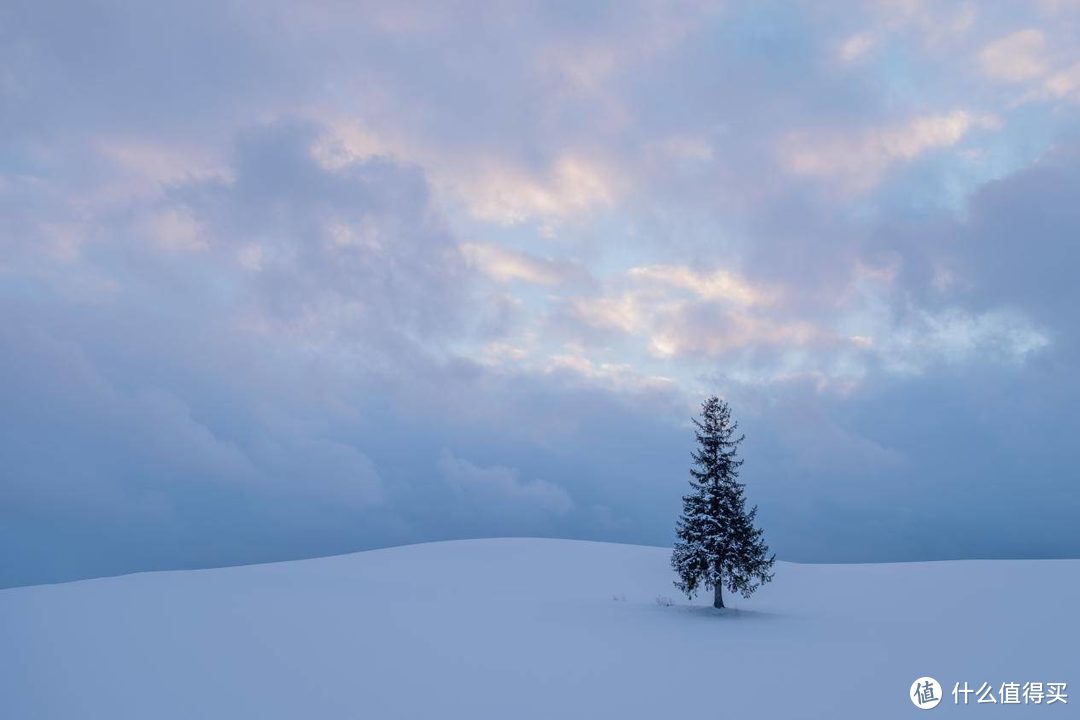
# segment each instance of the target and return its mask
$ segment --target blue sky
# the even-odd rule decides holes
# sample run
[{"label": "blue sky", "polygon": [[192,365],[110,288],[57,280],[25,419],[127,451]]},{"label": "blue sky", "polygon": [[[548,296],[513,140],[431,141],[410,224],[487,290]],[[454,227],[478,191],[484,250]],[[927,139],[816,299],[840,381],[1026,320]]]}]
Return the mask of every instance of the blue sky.
[{"label": "blue sky", "polygon": [[1079,556],[1077,296],[1080,226],[1080,6],[1067,0],[989,4],[899,1],[858,3],[549,3],[7,2],[0,14],[0,586],[139,570],[263,561],[454,537],[537,535],[662,544],[670,541],[691,451],[689,419],[708,392],[727,397],[746,433],[744,477],[773,547],[784,560],[816,561]]}]

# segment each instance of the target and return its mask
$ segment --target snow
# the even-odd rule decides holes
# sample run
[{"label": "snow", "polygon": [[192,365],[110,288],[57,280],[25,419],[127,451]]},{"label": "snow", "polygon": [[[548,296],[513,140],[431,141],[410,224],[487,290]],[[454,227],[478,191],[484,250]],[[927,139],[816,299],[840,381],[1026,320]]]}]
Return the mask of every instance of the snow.
[{"label": "snow", "polygon": [[953,706],[950,692],[955,682],[1060,681],[1078,683],[1080,561],[966,561],[876,565],[776,565],[776,579],[749,600],[728,596],[732,609],[715,612],[702,595],[691,604],[673,590],[668,549],[562,540],[500,539],[423,544],[321,559],[213,570],[161,572],[0,591],[0,717],[105,719],[230,718],[460,718],[464,719],[863,718],[913,717],[920,713],[906,697],[912,680],[925,674],[939,679],[947,697],[934,712],[1015,718],[1071,716],[1080,695],[1067,706]]}]

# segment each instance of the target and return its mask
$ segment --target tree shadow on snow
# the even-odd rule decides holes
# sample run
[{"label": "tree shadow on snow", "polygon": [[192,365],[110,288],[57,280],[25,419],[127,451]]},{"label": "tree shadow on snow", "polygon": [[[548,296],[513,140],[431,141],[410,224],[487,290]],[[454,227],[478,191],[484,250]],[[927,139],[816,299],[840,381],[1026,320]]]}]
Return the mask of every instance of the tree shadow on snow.
[{"label": "tree shadow on snow", "polygon": [[682,614],[707,620],[744,621],[764,621],[784,619],[786,616],[780,613],[758,610],[729,607],[718,609],[710,606],[692,605],[679,605],[671,608],[671,609]]}]

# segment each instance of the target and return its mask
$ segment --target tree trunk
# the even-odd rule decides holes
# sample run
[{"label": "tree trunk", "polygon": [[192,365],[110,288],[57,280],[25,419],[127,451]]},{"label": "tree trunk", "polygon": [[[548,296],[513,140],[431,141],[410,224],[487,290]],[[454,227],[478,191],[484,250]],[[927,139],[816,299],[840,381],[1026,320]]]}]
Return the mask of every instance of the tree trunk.
[{"label": "tree trunk", "polygon": [[713,607],[721,609],[725,607],[723,602],[722,595],[722,583],[718,580],[714,586],[714,602]]}]

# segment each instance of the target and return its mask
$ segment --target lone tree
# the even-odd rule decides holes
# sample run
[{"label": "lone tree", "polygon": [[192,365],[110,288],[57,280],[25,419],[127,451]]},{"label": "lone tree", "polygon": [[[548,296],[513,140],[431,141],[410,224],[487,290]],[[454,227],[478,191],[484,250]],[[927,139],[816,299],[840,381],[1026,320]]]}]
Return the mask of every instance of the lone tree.
[{"label": "lone tree", "polygon": [[677,525],[678,540],[675,544],[671,562],[679,578],[674,584],[691,599],[701,586],[714,591],[714,607],[723,609],[722,586],[747,598],[761,585],[771,581],[774,559],[762,538],[763,530],[754,527],[757,508],[745,509],[744,484],[737,481],[742,460],[738,458],[737,449],[745,436],[736,435],[738,424],[732,420],[727,403],[712,395],[702,405],[701,420],[694,419],[698,449],[693,453],[694,466],[690,471],[691,492],[683,497],[683,511]]}]

